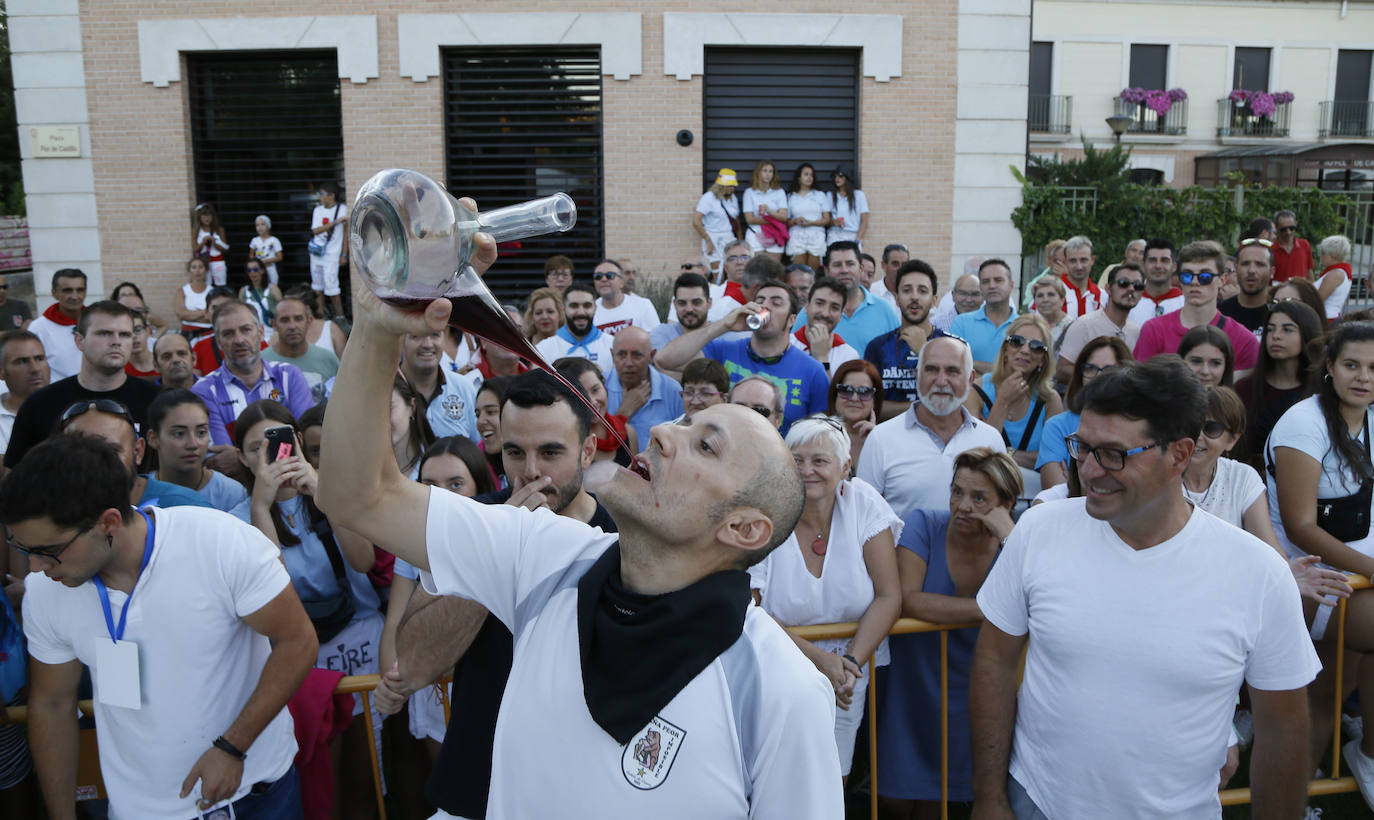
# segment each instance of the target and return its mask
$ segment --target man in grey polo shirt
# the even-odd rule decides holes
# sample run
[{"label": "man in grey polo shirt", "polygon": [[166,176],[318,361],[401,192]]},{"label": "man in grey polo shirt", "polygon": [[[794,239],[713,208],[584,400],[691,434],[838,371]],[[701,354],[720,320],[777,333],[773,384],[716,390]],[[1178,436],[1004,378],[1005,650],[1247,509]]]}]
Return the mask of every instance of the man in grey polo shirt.
[{"label": "man in grey polo shirt", "polygon": [[1140,327],[1128,318],[1132,310],[1139,303],[1144,286],[1144,273],[1140,266],[1131,262],[1125,262],[1114,268],[1107,284],[1107,303],[1100,309],[1073,321],[1065,332],[1059,350],[1055,378],[1059,384],[1067,385],[1078,356],[1088,342],[1101,336],[1115,336],[1122,339],[1132,350],[1140,334]]}]

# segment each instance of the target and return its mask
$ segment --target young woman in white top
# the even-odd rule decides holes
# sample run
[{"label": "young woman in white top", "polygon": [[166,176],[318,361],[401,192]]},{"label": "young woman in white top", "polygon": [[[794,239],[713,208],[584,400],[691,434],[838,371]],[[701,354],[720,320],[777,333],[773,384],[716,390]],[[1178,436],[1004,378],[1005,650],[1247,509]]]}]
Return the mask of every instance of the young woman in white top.
[{"label": "young woman in white top", "polygon": [[270,284],[274,287],[278,285],[278,272],[276,266],[283,258],[283,248],[280,240],[271,234],[271,219],[266,215],[260,215],[255,218],[255,228],[257,235],[250,240],[249,249],[249,259],[256,259],[265,265]]},{"label": "young woman in white top", "polygon": [[314,320],[307,334],[308,341],[313,344],[333,353],[338,357],[342,357],[347,338],[340,327],[333,321],[319,316],[317,310],[312,308]]},{"label": "young woman in white top", "polygon": [[194,256],[185,264],[189,281],[174,293],[174,312],[181,321],[181,332],[190,338],[208,331],[212,327],[207,301],[210,285],[208,281],[208,267],[206,261],[198,256]]},{"label": "young woman in white top", "polygon": [[713,184],[699,199],[692,216],[693,229],[701,239],[701,250],[712,273],[720,273],[723,261],[723,251],[726,245],[737,237],[732,222],[737,223],[740,216],[740,202],[735,196],[738,181],[735,172],[729,168],[721,168]]},{"label": "young woman in white top", "polygon": [[830,196],[831,224],[827,231],[827,245],[840,241],[856,241],[862,248],[862,242],[867,233],[869,221],[869,206],[864,192],[857,189],[857,181],[848,167],[841,165],[834,170],[832,177],[834,187]]},{"label": "young woman in white top", "polygon": [[899,616],[901,601],[895,545],[902,523],[877,491],[860,479],[850,479],[850,442],[840,422],[820,415],[798,421],[790,429],[786,440],[800,470],[805,487],[805,507],[793,534],[763,561],[749,568],[751,583],[765,610],[785,626],[858,621],[858,630],[852,639],[809,641],[794,637],[796,644],[834,686],[837,707],[835,732],[843,776],[848,779],[857,727],[865,710],[864,694],[873,669],[867,667],[869,656],[875,654],[878,666],[888,663],[886,635]]},{"label": "young woman in white top", "polygon": [[208,203],[203,203],[196,206],[192,215],[193,253],[206,259],[212,285],[223,286],[227,281],[227,268],[224,258],[224,253],[229,247],[225,231],[213,206]]},{"label": "young woman in white top", "polygon": [[819,270],[826,247],[825,228],[831,224],[830,199],[828,195],[815,188],[815,169],[810,163],[801,163],[795,172],[788,190],[789,234],[786,250],[794,263],[807,265],[814,270]]},{"label": "young woman in white top", "polygon": [[1351,240],[1343,235],[1333,235],[1327,237],[1320,242],[1317,248],[1322,271],[1315,283],[1319,294],[1324,303],[1326,320],[1331,321],[1339,317],[1352,287],[1353,279],[1352,268],[1348,261],[1352,248]]},{"label": "young woman in white top", "polygon": [[762,160],[756,166],[750,180],[750,187],[743,193],[743,207],[746,226],[745,238],[753,251],[767,253],[780,260],[785,246],[778,243],[763,230],[764,217],[770,216],[786,224],[788,220],[787,193],[782,189],[775,163],[770,160]]},{"label": "young woman in white top", "polygon": [[[1315,555],[1337,570],[1374,576],[1374,533],[1368,528],[1374,505],[1363,491],[1374,477],[1368,450],[1374,398],[1374,322],[1351,322],[1338,326],[1327,342],[1317,394],[1294,404],[1275,424],[1265,449],[1271,521],[1288,556]],[[1347,691],[1360,684],[1362,703],[1374,702],[1374,681],[1367,670],[1374,670],[1374,591],[1361,590],[1348,597],[1345,651],[1360,654],[1359,663],[1347,663],[1344,681]],[[1331,675],[1335,630],[1325,629],[1333,609],[1328,604],[1315,613],[1313,632],[1325,669],[1308,688],[1311,715],[1328,716],[1336,699]],[[1374,732],[1369,732],[1361,743],[1347,743],[1344,754],[1352,765],[1374,769]],[[1330,738],[1330,720],[1314,719],[1311,727],[1310,768],[1318,766]],[[1310,617],[1317,608],[1309,603],[1304,605]]]}]

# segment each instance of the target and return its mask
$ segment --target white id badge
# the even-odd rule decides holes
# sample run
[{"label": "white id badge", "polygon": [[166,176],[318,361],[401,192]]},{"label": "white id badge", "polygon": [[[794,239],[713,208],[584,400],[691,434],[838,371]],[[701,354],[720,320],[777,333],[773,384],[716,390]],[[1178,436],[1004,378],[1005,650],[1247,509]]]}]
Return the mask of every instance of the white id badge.
[{"label": "white id badge", "polygon": [[96,662],[93,669],[95,690],[99,701],[105,705],[137,710],[141,708],[141,688],[138,645],[131,641],[112,642],[105,636],[97,641]]},{"label": "white id badge", "polygon": [[203,820],[236,820],[232,803],[226,803],[226,804],[216,807],[204,812],[199,812],[199,817]]}]

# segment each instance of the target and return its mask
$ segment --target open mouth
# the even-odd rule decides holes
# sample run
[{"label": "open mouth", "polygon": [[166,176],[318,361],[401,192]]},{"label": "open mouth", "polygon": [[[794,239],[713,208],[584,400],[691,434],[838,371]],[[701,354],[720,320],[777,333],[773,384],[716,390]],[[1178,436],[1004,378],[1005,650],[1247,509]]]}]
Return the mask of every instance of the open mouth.
[{"label": "open mouth", "polygon": [[651,476],[648,461],[641,455],[636,455],[629,466],[628,470],[646,481],[651,481]]}]

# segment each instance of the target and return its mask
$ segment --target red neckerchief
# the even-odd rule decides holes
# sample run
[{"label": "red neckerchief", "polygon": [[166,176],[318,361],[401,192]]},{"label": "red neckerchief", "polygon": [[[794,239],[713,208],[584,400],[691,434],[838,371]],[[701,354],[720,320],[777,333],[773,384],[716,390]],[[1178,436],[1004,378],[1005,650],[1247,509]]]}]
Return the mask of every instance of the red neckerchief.
[{"label": "red neckerchief", "polygon": [[1317,278],[1319,279],[1332,270],[1339,269],[1343,271],[1347,276],[1348,280],[1353,280],[1353,274],[1351,265],[1348,263],[1342,262],[1340,263],[1336,263],[1323,269],[1321,273]]},{"label": "red neckerchief", "polygon": [[75,318],[71,318],[61,311],[58,303],[54,303],[43,311],[42,316],[59,325],[66,326],[75,326],[78,320]]},{"label": "red neckerchief", "polygon": [[745,304],[749,301],[743,293],[741,285],[736,282],[727,282],[724,291],[724,296],[732,298],[741,304]]},{"label": "red neckerchief", "polygon": [[[805,326],[794,333],[795,338],[800,342],[805,350],[810,350],[810,345],[805,333]],[[842,337],[835,333],[832,333],[832,348],[841,345],[845,343]]]},{"label": "red neckerchief", "polygon": [[[1078,298],[1078,307],[1080,311],[1079,316],[1085,315],[1088,311],[1088,304],[1082,290],[1075,286],[1066,274],[1061,274],[1061,280],[1065,287],[1074,291]],[[1095,297],[1099,306],[1102,304],[1102,294],[1098,285],[1089,278],[1087,288],[1088,293]]]},{"label": "red neckerchief", "polygon": [[[492,372],[490,363],[482,356],[476,367],[482,375],[484,379],[489,379],[494,377]],[[518,364],[518,373],[526,373],[530,368],[521,360]]]},{"label": "red neckerchief", "polygon": [[1142,291],[1142,298],[1147,298],[1154,302],[1157,306],[1165,300],[1183,296],[1182,290],[1174,286],[1170,290],[1158,297],[1155,297],[1149,294],[1148,291]]}]

